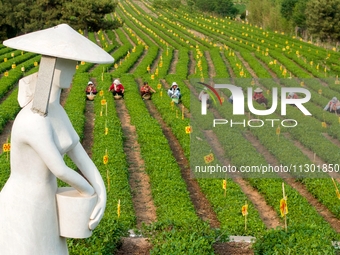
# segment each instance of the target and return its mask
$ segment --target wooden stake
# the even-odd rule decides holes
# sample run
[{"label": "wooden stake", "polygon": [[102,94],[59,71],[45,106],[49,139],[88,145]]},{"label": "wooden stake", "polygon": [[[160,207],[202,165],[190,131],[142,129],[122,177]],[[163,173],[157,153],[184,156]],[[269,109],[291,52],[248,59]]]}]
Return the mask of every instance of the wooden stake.
[{"label": "wooden stake", "polygon": [[[284,210],[284,214],[285,228],[286,233],[287,231],[287,222],[286,213],[286,209]],[[283,199],[286,200],[286,198],[284,186],[284,182],[282,182],[282,187],[283,195]],[[286,202],[286,206],[287,208],[287,201],[284,202]]]},{"label": "wooden stake", "polygon": [[[245,216],[245,232],[247,229],[247,214]],[[245,201],[245,205],[247,206],[247,201]],[[247,209],[247,213],[248,213],[248,207]]]},{"label": "wooden stake", "polygon": [[340,194],[337,186],[335,181],[333,177],[332,176],[332,180],[335,187],[337,197],[340,199]]},{"label": "wooden stake", "polygon": [[[9,159],[9,151],[7,149],[7,162]],[[8,137],[6,143],[8,144]]]},{"label": "wooden stake", "polygon": [[182,105],[182,121],[184,118],[184,105]]}]

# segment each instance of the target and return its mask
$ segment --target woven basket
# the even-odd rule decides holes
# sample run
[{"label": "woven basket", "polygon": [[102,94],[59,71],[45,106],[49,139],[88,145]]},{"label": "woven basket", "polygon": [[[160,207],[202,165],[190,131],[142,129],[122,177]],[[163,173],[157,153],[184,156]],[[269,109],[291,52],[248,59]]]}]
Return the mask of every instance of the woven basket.
[{"label": "woven basket", "polygon": [[88,94],[87,96],[88,100],[92,100],[90,101],[94,100],[95,96],[95,95],[91,93],[92,94]]}]

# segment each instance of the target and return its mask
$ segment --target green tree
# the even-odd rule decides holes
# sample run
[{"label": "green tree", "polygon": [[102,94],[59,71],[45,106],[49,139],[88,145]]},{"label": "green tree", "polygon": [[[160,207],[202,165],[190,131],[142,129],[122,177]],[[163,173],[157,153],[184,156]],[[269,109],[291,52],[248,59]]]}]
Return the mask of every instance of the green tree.
[{"label": "green tree", "polygon": [[[35,1],[32,1],[32,3],[26,10],[22,12],[22,16],[26,15],[27,11],[29,13],[25,19],[25,17],[21,17],[24,21],[24,26],[17,29],[21,29],[21,31],[26,33],[42,29],[51,27],[57,25],[61,23],[60,21],[62,17],[62,11],[66,0],[62,1],[63,0],[39,0]],[[21,7],[14,6],[14,11],[18,16],[20,13]]]},{"label": "green tree", "polygon": [[297,4],[298,0],[283,0],[281,4],[281,13],[284,18],[288,20],[291,20],[292,18],[295,6]]},{"label": "green tree", "polygon": [[294,26],[296,26],[303,30],[305,30],[307,29],[306,20],[306,5],[308,1],[309,0],[299,0],[296,4],[293,11],[292,15],[292,19]]},{"label": "green tree", "polygon": [[107,18],[106,19],[106,15],[112,13],[116,9],[117,3],[110,0],[95,0],[97,1],[89,0],[71,0],[66,3],[63,7],[63,13],[62,20],[70,24],[73,28],[77,29],[81,29],[86,31],[98,31],[101,29],[106,30],[110,29],[114,29],[122,25],[120,23],[117,19]]},{"label": "green tree", "polygon": [[230,0],[215,0],[214,3],[214,12],[223,16],[235,17],[238,13],[238,9],[234,6],[234,3]]},{"label": "green tree", "polygon": [[105,16],[115,11],[117,3],[111,0],[54,0],[0,0],[0,39],[2,40],[22,34],[54,26],[63,23],[67,23],[75,29],[81,29],[87,31],[98,31],[101,29],[105,30],[110,29],[114,29],[122,25],[117,19],[107,18]]},{"label": "green tree", "polygon": [[284,19],[281,14],[280,9],[281,11],[281,2],[277,1],[269,0],[251,0],[248,5],[247,8],[249,12],[248,19],[251,23],[261,26],[266,29],[277,30],[283,31],[286,29]]},{"label": "green tree", "polygon": [[323,41],[336,41],[340,40],[340,0],[311,0],[307,2],[306,9],[306,24],[310,33],[318,38]]},{"label": "green tree", "polygon": [[214,1],[198,0],[196,0],[195,3],[196,6],[199,10],[207,12],[213,12],[215,8],[214,3]]}]

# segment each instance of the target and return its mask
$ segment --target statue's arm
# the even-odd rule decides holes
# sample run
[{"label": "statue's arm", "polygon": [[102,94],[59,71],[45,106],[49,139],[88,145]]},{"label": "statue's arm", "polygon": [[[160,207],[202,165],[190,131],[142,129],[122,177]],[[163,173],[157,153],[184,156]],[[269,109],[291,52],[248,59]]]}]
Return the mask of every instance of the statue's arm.
[{"label": "statue's arm", "polygon": [[106,205],[106,201],[107,197],[106,192],[105,185],[101,176],[97,168],[84,149],[79,142],[74,148],[67,153],[67,154],[77,166],[79,169],[91,184],[97,194],[98,198],[97,205],[96,205],[92,214],[90,218],[89,228],[93,230],[99,223],[104,213]]}]

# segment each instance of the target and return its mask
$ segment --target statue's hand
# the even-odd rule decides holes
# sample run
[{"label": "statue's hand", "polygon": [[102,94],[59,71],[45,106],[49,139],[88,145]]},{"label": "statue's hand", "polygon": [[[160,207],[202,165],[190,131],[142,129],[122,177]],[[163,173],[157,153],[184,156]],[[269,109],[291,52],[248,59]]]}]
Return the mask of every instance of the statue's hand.
[{"label": "statue's hand", "polygon": [[97,226],[101,220],[104,214],[105,209],[106,205],[106,197],[107,196],[103,197],[98,196],[98,200],[96,205],[90,217],[89,228],[90,230],[94,230]]}]

